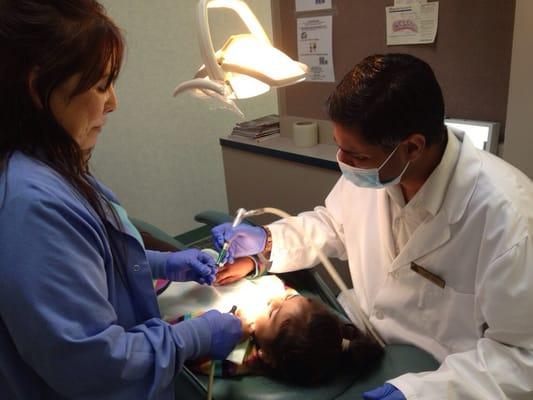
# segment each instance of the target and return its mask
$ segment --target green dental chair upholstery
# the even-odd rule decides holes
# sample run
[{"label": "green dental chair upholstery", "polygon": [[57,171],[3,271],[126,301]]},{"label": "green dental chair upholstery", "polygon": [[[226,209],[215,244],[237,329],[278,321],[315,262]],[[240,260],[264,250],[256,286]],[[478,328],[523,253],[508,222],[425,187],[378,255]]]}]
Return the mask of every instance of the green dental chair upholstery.
[{"label": "green dental chair upholstery", "polygon": [[[338,399],[342,400],[360,399],[362,393],[381,385],[387,380],[408,372],[418,372],[435,370],[439,363],[431,356],[418,348],[408,345],[388,345],[383,357],[363,375],[356,378],[350,369],[340,370],[332,380],[320,386],[303,386],[291,385],[263,376],[246,376],[230,378],[215,378],[213,398],[217,400],[241,399],[246,400],[264,399],[269,400],[290,400],[294,399],[319,400]],[[209,228],[224,222],[232,222],[232,217],[226,213],[214,211],[206,211],[195,216],[195,220],[204,224],[206,228],[197,230],[205,237],[190,239],[195,236],[184,234],[174,237],[170,236],[154,226],[132,218],[132,221],[141,233],[148,249],[153,242],[156,250],[169,250],[173,248],[184,249],[190,244],[209,243]],[[334,294],[314,270],[310,269],[279,275],[285,282],[306,296],[319,298],[333,309],[343,315],[344,313]],[[176,399],[206,399],[208,377],[194,374],[185,368],[175,379]],[[175,238],[189,237],[190,242],[183,243]]]}]

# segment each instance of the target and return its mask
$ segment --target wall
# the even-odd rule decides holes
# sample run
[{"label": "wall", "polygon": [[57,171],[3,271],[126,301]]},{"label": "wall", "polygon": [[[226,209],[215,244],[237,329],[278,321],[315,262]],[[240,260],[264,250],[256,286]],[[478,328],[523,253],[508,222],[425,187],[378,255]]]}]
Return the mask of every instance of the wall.
[{"label": "wall", "polygon": [[503,158],[523,171],[533,180],[533,159],[531,155],[533,148],[533,123],[532,119],[533,103],[533,58],[530,53],[533,48],[533,2],[529,0],[518,0],[516,10],[509,96],[507,116],[506,134],[504,147]]},{"label": "wall", "polygon": [[[497,121],[505,127],[515,4],[515,0],[440,0],[439,5],[439,28],[435,44],[408,46],[386,46],[385,7],[394,4],[393,0],[333,0],[333,50],[335,73],[337,82],[359,61],[368,55],[376,53],[399,52],[410,53],[423,59],[432,65],[443,90],[448,117],[482,120]],[[280,114],[319,119],[327,119],[323,105],[328,96],[335,87],[334,83],[306,82],[280,91]],[[296,26],[296,16],[309,16],[309,14],[295,13],[294,0],[272,0],[275,37],[275,44],[297,59]]]},{"label": "wall", "polygon": [[[201,64],[195,30],[197,0],[102,0],[107,12],[125,32],[128,47],[126,60],[116,87],[120,106],[109,118],[105,129],[100,138],[91,162],[93,173],[116,193],[130,214],[156,225],[172,234],[177,234],[196,226],[192,218],[195,213],[207,209],[227,210],[226,192],[218,137],[227,135],[238,118],[227,110],[215,109],[216,103],[207,104],[187,94],[172,98],[172,91],[176,85],[191,78]],[[235,14],[228,10],[216,10],[209,12],[215,48],[220,47],[228,34],[241,32],[244,28]],[[238,103],[248,119],[277,112],[277,99],[275,91],[265,95]],[[271,16],[270,3],[262,0],[247,1],[271,37]]]}]

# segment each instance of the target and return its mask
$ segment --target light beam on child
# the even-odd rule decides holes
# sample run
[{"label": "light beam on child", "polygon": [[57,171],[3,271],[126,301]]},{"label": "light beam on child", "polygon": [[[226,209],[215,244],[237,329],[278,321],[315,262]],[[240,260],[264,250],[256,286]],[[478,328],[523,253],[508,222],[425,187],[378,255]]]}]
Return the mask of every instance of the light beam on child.
[{"label": "light beam on child", "polygon": [[[310,244],[312,249],[317,255],[332,279],[342,292],[348,291],[348,288],[329,260],[315,244],[313,239],[306,236],[301,226],[299,226],[291,215],[282,210],[271,207],[265,207],[251,210],[241,213],[241,218],[245,218],[266,213],[273,214],[282,218],[284,218],[299,236],[302,241]],[[354,311],[355,311],[359,320],[364,326],[367,332],[372,335],[382,348],[384,348],[385,344],[383,340],[372,325],[368,318],[361,309],[358,299],[354,296],[349,299]]]}]

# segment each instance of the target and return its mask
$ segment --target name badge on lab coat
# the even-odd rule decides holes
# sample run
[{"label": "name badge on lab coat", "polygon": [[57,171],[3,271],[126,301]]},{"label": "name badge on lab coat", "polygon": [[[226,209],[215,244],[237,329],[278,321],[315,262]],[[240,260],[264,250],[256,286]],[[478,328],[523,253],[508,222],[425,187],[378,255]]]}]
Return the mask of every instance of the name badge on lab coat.
[{"label": "name badge on lab coat", "polygon": [[438,286],[444,289],[446,283],[444,279],[413,262],[411,262],[411,270],[412,270],[426,279]]}]

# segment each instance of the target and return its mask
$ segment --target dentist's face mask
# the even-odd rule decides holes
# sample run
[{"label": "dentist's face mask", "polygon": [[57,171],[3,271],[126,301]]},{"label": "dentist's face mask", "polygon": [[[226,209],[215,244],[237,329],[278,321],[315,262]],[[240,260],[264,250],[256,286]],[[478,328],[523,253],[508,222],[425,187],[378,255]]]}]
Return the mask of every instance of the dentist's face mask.
[{"label": "dentist's face mask", "polygon": [[372,188],[378,189],[398,184],[408,167],[410,162],[408,162],[400,174],[395,178],[386,182],[381,182],[379,176],[379,172],[387,163],[399,147],[399,143],[379,167],[367,169],[357,168],[344,163],[340,160],[339,156],[340,148],[337,154],[337,161],[344,177],[351,182],[359,187]]}]

